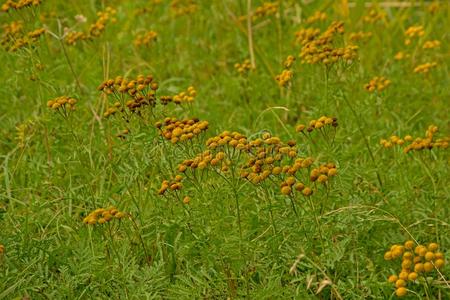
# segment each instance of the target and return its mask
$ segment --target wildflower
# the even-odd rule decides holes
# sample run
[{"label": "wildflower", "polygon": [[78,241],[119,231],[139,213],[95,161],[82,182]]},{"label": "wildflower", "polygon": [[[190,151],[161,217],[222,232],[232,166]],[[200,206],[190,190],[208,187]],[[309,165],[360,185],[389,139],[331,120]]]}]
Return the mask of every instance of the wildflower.
[{"label": "wildflower", "polygon": [[138,34],[135,38],[133,42],[136,47],[146,46],[148,47],[152,42],[156,41],[158,34],[154,31],[149,31],[142,34]]},{"label": "wildflower", "polygon": [[[416,244],[412,241],[407,241],[402,245],[392,245],[388,251],[384,255],[384,260],[394,260],[401,257],[401,270],[398,275],[394,274],[388,277],[388,281],[395,284],[397,296],[404,296],[408,293],[406,287],[409,282],[414,282],[421,276],[431,276],[422,273],[430,273],[436,268],[440,268],[445,265],[445,261],[441,258],[437,258],[438,254],[438,244],[434,243],[431,243],[427,246],[418,244],[415,248],[414,245]],[[409,250],[415,250],[413,252]]]},{"label": "wildflower", "polygon": [[391,83],[392,82],[384,77],[374,77],[374,78],[370,80],[370,82],[365,85],[364,88],[369,92],[373,92],[378,91],[376,92],[381,92],[387,88]]},{"label": "wildflower", "polygon": [[93,211],[87,216],[83,219],[83,223],[90,225],[94,225],[97,224],[101,225],[111,221],[113,218],[117,219],[121,219],[125,217],[126,215],[127,214],[118,210],[113,206],[110,207],[106,209],[102,208],[99,208]]}]

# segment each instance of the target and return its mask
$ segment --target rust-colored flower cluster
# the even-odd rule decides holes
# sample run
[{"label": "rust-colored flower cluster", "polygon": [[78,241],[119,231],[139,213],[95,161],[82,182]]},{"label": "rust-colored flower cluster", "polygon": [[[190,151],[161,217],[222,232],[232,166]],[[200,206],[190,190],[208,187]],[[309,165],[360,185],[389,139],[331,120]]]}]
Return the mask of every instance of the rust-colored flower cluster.
[{"label": "rust-colored flower cluster", "polygon": [[154,125],[159,129],[161,136],[175,144],[175,143],[190,140],[196,137],[207,130],[209,125],[208,121],[201,121],[197,118],[180,120],[174,118],[167,118],[162,122],[158,122]]},{"label": "rust-colored flower cluster", "polygon": [[300,124],[296,126],[296,132],[304,132],[305,130],[309,133],[315,130],[319,130],[327,126],[337,127],[338,125],[337,119],[336,117],[322,116],[318,119],[314,119],[310,121],[308,127],[304,124]]},{"label": "rust-colored flower cluster", "polygon": [[127,216],[127,214],[123,212],[120,211],[113,206],[106,209],[102,208],[99,208],[93,211],[87,216],[83,219],[83,223],[91,225],[93,225],[97,224],[101,225],[111,221],[114,219],[121,219]]},{"label": "rust-colored flower cluster", "polygon": [[187,159],[181,162],[178,166],[178,171],[182,173],[186,172],[189,168],[192,171],[199,170],[203,170],[207,168],[213,168],[218,171],[224,172],[228,171],[231,164],[231,160],[227,158],[227,154],[223,151],[206,150],[191,159]]},{"label": "rust-colored flower cluster", "polygon": [[360,31],[358,32],[353,32],[349,34],[349,40],[352,42],[362,41],[366,41],[370,39],[373,35],[372,32],[368,32]]},{"label": "rust-colored flower cluster", "polygon": [[160,97],[160,101],[162,105],[166,105],[171,102],[176,104],[178,105],[188,103],[192,103],[195,99],[197,92],[194,87],[191,86],[187,88],[187,90],[173,96],[162,96]]},{"label": "rust-colored flower cluster", "polygon": [[319,11],[315,11],[312,15],[307,18],[305,22],[306,24],[310,24],[318,22],[325,21],[327,18],[327,14],[323,12]]},{"label": "rust-colored flower cluster", "polygon": [[174,16],[190,15],[196,12],[198,8],[197,4],[192,0],[172,0],[171,4],[170,5],[171,10]]},{"label": "rust-colored flower cluster", "polygon": [[395,284],[396,291],[396,295],[400,297],[407,295],[407,285],[414,282],[421,276],[428,277],[433,270],[442,268],[445,264],[444,254],[439,251],[439,245],[433,242],[426,245],[418,245],[413,241],[409,240],[402,245],[396,244],[392,245],[388,251],[384,255],[384,259],[389,261],[394,260],[401,260],[401,271],[397,274],[389,275],[388,282]]},{"label": "rust-colored flower cluster", "polygon": [[158,194],[160,195],[164,195],[168,190],[172,191],[176,191],[181,190],[183,186],[181,180],[182,182],[183,178],[181,175],[176,175],[175,177],[170,180],[164,180],[161,185],[160,189],[158,190]]},{"label": "rust-colored flower cluster", "polygon": [[253,16],[253,20],[257,20],[257,19],[269,16],[274,15],[278,12],[279,6],[279,2],[277,1],[273,1],[275,2],[264,2],[261,6],[257,7],[253,13],[252,18]]},{"label": "rust-colored flower cluster", "polygon": [[0,43],[3,48],[7,51],[14,52],[22,48],[29,47],[37,43],[40,37],[44,35],[46,31],[42,27],[29,32],[24,32],[23,22],[19,21],[14,21],[10,23],[3,25],[3,31],[0,39]]},{"label": "rust-colored flower cluster", "polygon": [[382,76],[380,77],[377,76],[377,77],[372,78],[368,83],[364,85],[364,89],[369,92],[381,92],[387,88],[391,83],[391,81]]},{"label": "rust-colored flower cluster", "polygon": [[428,40],[430,41],[425,41],[422,47],[424,49],[432,49],[439,48],[441,46],[441,42],[438,40]]},{"label": "rust-colored flower cluster", "polygon": [[153,76],[151,75],[146,76],[142,75],[138,75],[135,79],[129,80],[120,76],[119,76],[114,79],[109,79],[102,82],[98,88],[98,90],[102,91],[108,95],[113,95],[118,101],[115,102],[112,107],[108,108],[104,115],[106,117],[114,114],[119,111],[124,111],[127,107],[131,113],[142,107],[147,105],[154,106],[156,103],[156,91],[158,88],[158,84],[153,81]]},{"label": "rust-colored flower cluster", "polygon": [[313,64],[320,63],[327,65],[329,65],[341,60],[348,62],[356,58],[358,46],[354,45],[347,45],[336,49],[333,44],[336,35],[344,33],[344,22],[335,21],[321,34],[306,42],[307,39],[303,39],[303,42],[300,54],[303,63]]},{"label": "rust-colored flower cluster", "polygon": [[321,32],[320,29],[310,27],[312,28],[302,28],[295,33],[296,38],[296,42],[297,42],[302,45],[304,45],[311,41],[315,39],[319,36]]},{"label": "rust-colored flower cluster", "polygon": [[47,102],[47,107],[53,110],[57,111],[61,111],[65,113],[69,111],[71,111],[75,110],[75,105],[78,101],[74,98],[66,96],[60,96]]},{"label": "rust-colored flower cluster", "polygon": [[291,69],[295,61],[296,60],[294,56],[290,55],[284,60],[283,64],[284,68],[281,73],[276,76],[275,79],[280,87],[287,87],[291,81],[293,77],[293,72]]},{"label": "rust-colored flower cluster", "polygon": [[65,32],[64,38],[65,42],[69,45],[75,45],[78,41],[91,40],[100,36],[106,30],[106,26],[109,22],[113,23],[117,22],[115,16],[117,12],[114,8],[110,7],[106,7],[105,11],[99,11],[97,14],[97,18],[94,23],[91,24],[87,32],[79,31],[69,31]]},{"label": "rust-colored flower cluster", "polygon": [[413,71],[415,72],[413,73],[418,73],[425,74],[429,73],[430,70],[434,68],[437,68],[438,65],[437,62],[426,62],[428,63],[421,64],[415,67]]},{"label": "rust-colored flower cluster", "polygon": [[11,10],[17,10],[33,6],[37,6],[41,4],[42,0],[20,0],[16,1],[12,0],[7,0],[1,7],[1,11],[6,12],[7,12]]},{"label": "rust-colored flower cluster", "polygon": [[252,66],[250,61],[248,58],[241,63],[236,63],[234,66],[234,67],[238,72],[241,76],[247,76],[251,69],[252,71]]},{"label": "rust-colored flower cluster", "polygon": [[411,26],[407,28],[404,34],[405,34],[406,38],[404,43],[406,44],[404,45],[410,45],[412,42],[411,38],[412,39],[421,37],[425,35],[425,32],[423,26],[419,25],[415,26]]},{"label": "rust-colored flower cluster", "polygon": [[438,127],[434,125],[430,125],[425,133],[425,137],[420,137],[414,138],[410,135],[406,135],[403,139],[393,134],[388,140],[384,139],[381,140],[380,143],[384,148],[391,148],[395,146],[403,147],[403,152],[408,153],[411,151],[417,151],[436,148],[447,149],[450,141],[450,137],[447,137],[435,139],[435,135],[438,131]]},{"label": "rust-colored flower cluster", "polygon": [[151,45],[154,41],[156,41],[158,35],[157,32],[153,31],[150,31],[143,33],[136,36],[133,42],[136,47],[140,47],[144,46],[147,47]]},{"label": "rust-colored flower cluster", "polygon": [[386,19],[386,12],[382,10],[378,10],[374,8],[370,9],[372,10],[369,10],[368,14],[363,17],[363,20],[364,22],[372,24],[381,21],[385,21]]}]

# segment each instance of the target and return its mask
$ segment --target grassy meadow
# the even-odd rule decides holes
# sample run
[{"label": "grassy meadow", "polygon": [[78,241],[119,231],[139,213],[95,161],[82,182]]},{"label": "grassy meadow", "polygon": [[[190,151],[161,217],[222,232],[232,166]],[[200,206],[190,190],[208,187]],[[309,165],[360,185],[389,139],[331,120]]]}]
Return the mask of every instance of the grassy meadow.
[{"label": "grassy meadow", "polygon": [[0,0],[0,83],[0,299],[399,299],[450,299],[450,160],[448,144],[450,140],[450,5],[448,1],[406,1],[208,0]]}]

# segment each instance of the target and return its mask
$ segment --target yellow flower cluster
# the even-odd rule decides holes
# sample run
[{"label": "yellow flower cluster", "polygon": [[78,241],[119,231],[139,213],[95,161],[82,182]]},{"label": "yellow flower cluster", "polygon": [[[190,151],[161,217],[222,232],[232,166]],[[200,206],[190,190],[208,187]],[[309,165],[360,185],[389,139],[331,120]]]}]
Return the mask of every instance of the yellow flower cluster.
[{"label": "yellow flower cluster", "polygon": [[314,38],[314,39],[303,44],[300,55],[303,63],[313,64],[320,63],[327,65],[334,63],[341,59],[348,62],[355,58],[356,59],[358,46],[350,45],[340,48],[334,48],[333,43],[336,34],[344,34],[344,26],[343,22],[335,21],[320,35]]},{"label": "yellow flower cluster", "polygon": [[189,15],[194,13],[197,9],[198,8],[196,3],[192,0],[173,0],[170,5],[172,13],[176,16]]},{"label": "yellow flower cluster", "polygon": [[425,133],[425,137],[421,138],[421,137],[414,138],[410,135],[406,135],[403,139],[393,134],[389,139],[390,140],[382,139],[379,143],[385,148],[391,148],[396,145],[403,147],[403,152],[407,153],[411,151],[420,151],[420,150],[436,148],[447,149],[450,141],[450,137],[447,137],[435,139],[435,135],[438,131],[438,127],[434,125],[430,125]]},{"label": "yellow flower cluster", "polygon": [[284,69],[281,74],[277,75],[275,78],[275,79],[280,87],[286,87],[290,82],[293,77],[293,73],[292,70],[286,69]]},{"label": "yellow flower cluster", "polygon": [[317,28],[302,28],[295,33],[296,39],[296,41],[302,45],[304,45],[320,36],[321,31]]},{"label": "yellow flower cluster", "polygon": [[386,17],[386,13],[384,11],[380,11],[375,9],[371,9],[368,13],[368,14],[363,17],[363,21],[367,23],[371,23],[371,24],[375,23],[379,21],[384,21]]},{"label": "yellow flower cluster", "polygon": [[424,36],[425,32],[423,28],[423,26],[419,25],[417,26],[410,26],[410,27],[406,29],[405,33],[404,33],[407,38],[405,40],[405,45],[410,45],[412,41],[411,40],[412,38],[416,38]]},{"label": "yellow flower cluster", "polygon": [[442,43],[438,40],[431,40],[429,41],[425,41],[422,47],[424,49],[430,49],[439,48],[441,44]]},{"label": "yellow flower cluster", "polygon": [[175,144],[175,143],[190,140],[199,135],[207,130],[209,125],[208,121],[201,121],[197,118],[192,119],[178,120],[175,118],[167,118],[162,122],[158,122],[154,125],[159,129],[161,136]]},{"label": "yellow flower cluster", "polygon": [[129,80],[120,76],[119,76],[114,79],[110,79],[103,81],[97,89],[109,95],[113,95],[120,100],[123,101],[124,97],[132,97],[124,105],[119,101],[114,103],[113,107],[110,107],[104,114],[105,117],[112,115],[118,111],[123,111],[126,107],[133,112],[139,108],[146,105],[154,106],[156,101],[156,91],[158,88],[158,84],[153,81],[153,76],[151,75],[146,76],[142,75],[138,75],[135,79]]},{"label": "yellow flower cluster", "polygon": [[88,32],[74,31],[67,31],[64,36],[65,42],[69,45],[75,45],[79,41],[88,40],[92,40],[92,39],[100,36],[105,30],[108,22],[115,23],[116,21],[115,16],[117,12],[113,7],[108,7],[103,11],[99,11],[96,16],[98,17],[94,23],[90,25]]},{"label": "yellow flower cluster", "polygon": [[309,126],[308,127],[304,124],[300,124],[296,126],[296,132],[302,132],[306,129],[307,132],[311,132],[317,129],[319,130],[327,126],[337,127],[338,125],[337,118],[334,117],[322,116],[320,118],[316,120],[314,119],[309,122]]},{"label": "yellow flower cluster", "polygon": [[425,74],[429,73],[430,70],[437,67],[438,66],[437,62],[430,62],[422,64],[421,64],[415,67],[414,69],[414,73],[420,73]]},{"label": "yellow flower cluster", "polygon": [[274,15],[278,12],[279,6],[279,2],[277,1],[273,1],[275,2],[265,2],[260,6],[256,8],[253,14],[253,20],[256,20],[263,17]]},{"label": "yellow flower cluster", "polygon": [[292,159],[296,157],[298,152],[295,141],[289,141],[288,143],[284,143],[278,138],[265,133],[262,137],[254,140],[249,143],[249,157],[246,163],[241,166],[240,177],[246,179],[254,184],[258,184],[262,182],[270,176],[277,176],[283,173],[288,173],[294,175],[301,167],[301,165],[291,166],[282,163],[284,158]]},{"label": "yellow flower cluster", "polygon": [[307,24],[311,24],[316,22],[325,21],[327,18],[327,14],[323,12],[319,11],[315,11],[314,14],[308,17],[305,22]]},{"label": "yellow flower cluster", "polygon": [[46,33],[45,29],[41,28],[28,32],[23,32],[23,22],[18,21],[14,21],[9,24],[5,24],[3,27],[3,32],[1,36],[0,43],[3,48],[8,51],[14,52],[22,48],[31,46],[36,43],[37,43],[40,37]]},{"label": "yellow flower cluster", "polygon": [[183,186],[181,182],[183,179],[184,178],[180,175],[176,175],[174,178],[169,181],[170,180],[164,180],[161,185],[160,189],[158,190],[158,194],[160,195],[164,195],[166,191],[170,190],[173,191],[181,190]]},{"label": "yellow flower cluster", "polygon": [[[313,158],[309,157],[303,158],[298,157],[298,150],[295,141],[282,142],[280,138],[272,135],[266,132],[262,136],[251,141],[248,141],[247,137],[237,132],[224,131],[224,132],[214,137],[210,138],[206,141],[207,149],[194,157],[183,161],[178,166],[178,172],[184,173],[188,170],[193,172],[210,168],[218,172],[226,172],[230,170],[231,165],[235,163],[240,177],[256,185],[269,178],[273,180],[281,180],[280,188],[282,194],[289,195],[294,189],[306,196],[310,196],[313,192],[312,188],[297,180],[297,173],[302,169],[309,169],[314,162]],[[311,170],[308,183],[312,184],[316,181],[323,184],[327,183],[330,177],[337,175],[337,171],[336,166],[332,163],[328,163]],[[163,193],[176,182],[170,181],[164,181],[161,190]],[[244,155],[243,160],[241,155]]]},{"label": "yellow flower cluster", "polygon": [[52,109],[53,110],[62,110],[63,112],[76,110],[75,109],[75,105],[78,101],[74,98],[66,96],[60,96],[47,102],[47,107]]},{"label": "yellow flower cluster", "polygon": [[138,34],[134,40],[133,42],[136,47],[146,46],[148,47],[152,42],[156,41],[158,35],[157,32],[153,31],[149,31],[142,34]]},{"label": "yellow flower cluster", "polygon": [[6,12],[7,12],[12,9],[17,10],[28,7],[33,6],[37,6],[41,4],[42,0],[20,0],[16,1],[12,0],[7,0],[1,7],[1,11]]},{"label": "yellow flower cluster", "polygon": [[194,101],[197,94],[197,92],[194,87],[190,86],[187,90],[179,93],[179,94],[172,96],[162,96],[160,97],[160,101],[162,105],[166,105],[171,102],[176,103],[174,104],[180,105],[178,104],[190,103]]},{"label": "yellow flower cluster", "polygon": [[333,177],[337,175],[337,169],[335,164],[333,163],[326,163],[328,164],[323,164],[321,165],[317,168],[312,169],[310,173],[310,181],[313,182],[317,182],[324,184],[328,183],[329,177]]},{"label": "yellow flower cluster", "polygon": [[240,133],[236,132],[225,131],[220,134],[214,137],[210,138],[206,141],[206,145],[208,149],[213,150],[223,148],[230,146],[239,150],[249,150],[249,145],[246,137]]},{"label": "yellow flower cluster", "polygon": [[366,91],[371,92],[381,92],[387,88],[391,83],[391,81],[390,80],[385,78],[386,77],[375,77],[368,82],[364,87]]},{"label": "yellow flower cluster", "polygon": [[373,36],[372,32],[366,32],[360,31],[358,32],[354,32],[349,34],[349,40],[352,42],[356,42],[362,40],[360,41],[365,41],[369,39]]},{"label": "yellow flower cluster", "polygon": [[83,219],[83,223],[91,225],[99,224],[100,225],[109,222],[114,219],[120,219],[125,218],[127,214],[123,212],[120,211],[114,207],[110,207],[106,209],[102,208],[99,208],[93,211],[87,216]]},{"label": "yellow flower cluster", "polygon": [[5,246],[1,244],[0,245],[0,255],[2,255],[5,251]]},{"label": "yellow flower cluster", "polygon": [[394,57],[397,60],[401,60],[406,59],[410,57],[410,54],[406,52],[402,51],[399,51],[399,53],[398,51]]},{"label": "yellow flower cluster", "polygon": [[280,87],[284,87],[288,86],[291,81],[293,77],[293,72],[291,68],[296,60],[294,56],[290,55],[285,59],[283,63],[284,69],[281,73],[276,76],[275,79]]},{"label": "yellow flower cluster", "polygon": [[197,92],[194,87],[191,86],[187,88],[188,89],[184,92],[182,92],[174,96],[173,97],[172,101],[176,104],[186,103],[193,102],[197,94]]},{"label": "yellow flower cluster", "polygon": [[230,158],[229,160],[226,154],[224,151],[220,151],[213,153],[213,150],[206,150],[196,156],[192,159],[185,160],[178,165],[178,172],[184,173],[188,168],[192,171],[195,171],[196,169],[203,170],[209,167],[214,168],[223,172],[227,172],[231,164]]},{"label": "yellow flower cluster", "polygon": [[283,66],[287,69],[291,68],[293,65],[296,59],[294,56],[290,55],[288,55],[283,64]]},{"label": "yellow flower cluster", "polygon": [[249,59],[247,59],[242,62],[243,63],[236,63],[234,66],[234,67],[238,72],[241,76],[246,76],[252,68],[251,63]]},{"label": "yellow flower cluster", "polygon": [[197,155],[194,158],[185,160],[178,165],[178,172],[183,173],[189,168],[191,171],[195,171],[196,169],[203,170],[209,167],[215,169],[216,171],[227,172],[232,164],[229,155],[228,146],[241,151],[247,150],[249,147],[246,137],[238,132],[234,132],[224,131],[224,132],[214,137],[210,138],[205,142],[208,149]]},{"label": "yellow flower cluster", "polygon": [[424,274],[429,273],[436,269],[441,269],[445,264],[444,254],[438,251],[439,247],[438,243],[429,243],[427,246],[423,245],[416,245],[414,241],[409,240],[402,245],[395,244],[391,246],[389,250],[384,254],[384,259],[389,261],[392,260],[401,259],[401,271],[397,274],[389,275],[388,282],[395,284],[397,296],[402,297],[406,295],[407,291],[406,287],[409,282],[414,282],[421,276],[430,276]]}]

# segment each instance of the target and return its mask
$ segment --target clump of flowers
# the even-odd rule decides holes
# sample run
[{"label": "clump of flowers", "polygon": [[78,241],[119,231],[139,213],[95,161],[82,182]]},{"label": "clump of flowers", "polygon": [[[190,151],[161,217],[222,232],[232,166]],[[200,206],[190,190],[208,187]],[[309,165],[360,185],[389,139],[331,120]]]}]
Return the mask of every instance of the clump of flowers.
[{"label": "clump of flowers", "polygon": [[108,95],[112,95],[117,101],[109,108],[104,112],[104,117],[108,117],[119,111],[124,112],[126,108],[131,112],[136,112],[140,108],[146,106],[155,106],[156,102],[156,92],[158,88],[158,84],[153,81],[153,76],[151,75],[143,76],[145,75],[139,75],[134,79],[129,80],[120,76],[119,76],[114,79],[109,79],[102,82],[98,88],[98,90],[103,92]]},{"label": "clump of flowers", "polygon": [[154,125],[159,129],[161,136],[175,144],[175,143],[190,140],[204,132],[208,129],[209,123],[206,121],[201,121],[197,118],[189,119],[179,120],[175,118],[167,118],[162,122],[158,122]]},{"label": "clump of flowers", "polygon": [[429,41],[425,41],[422,47],[424,49],[432,49],[439,48],[441,44],[442,43],[438,40],[431,40]]},{"label": "clump of flowers", "polygon": [[64,37],[65,42],[69,45],[75,45],[79,41],[87,40],[91,40],[98,37],[102,35],[106,28],[106,26],[109,22],[113,23],[117,22],[115,16],[117,12],[114,8],[110,7],[106,7],[104,11],[97,12],[97,18],[94,23],[91,24],[87,32],[80,31],[66,30]]},{"label": "clump of flowers", "polygon": [[253,20],[258,20],[256,19],[262,18],[268,16],[274,15],[278,12],[279,6],[278,0],[273,2],[265,2],[260,6],[256,8],[252,16],[253,16]]},{"label": "clump of flowers", "polygon": [[175,17],[176,16],[189,15],[194,13],[197,11],[198,7],[196,3],[192,0],[172,0],[171,4],[170,5],[171,10]]},{"label": "clump of flowers", "polygon": [[401,269],[398,274],[389,275],[388,282],[395,284],[396,292],[397,296],[402,297],[407,294],[407,287],[409,283],[415,283],[422,277],[429,277],[435,269],[441,269],[446,264],[444,254],[439,251],[439,245],[433,242],[426,245],[418,245],[413,241],[409,240],[402,245],[396,244],[392,245],[388,251],[384,255],[384,259],[388,261],[395,260],[401,260]]},{"label": "clump of flowers", "polygon": [[291,55],[289,55],[283,63],[284,69],[280,74],[275,77],[275,79],[280,87],[286,87],[291,81],[293,77],[293,72],[291,69],[295,61],[295,57]]},{"label": "clump of flowers", "polygon": [[310,24],[318,22],[325,21],[327,18],[327,14],[323,12],[319,11],[315,11],[312,15],[307,18],[305,22],[306,24]]},{"label": "clump of flowers", "polygon": [[37,43],[40,37],[44,35],[46,31],[42,27],[29,32],[24,32],[23,22],[19,21],[14,21],[9,24],[3,25],[3,32],[0,39],[0,43],[3,48],[7,51],[14,52],[20,49],[25,47],[29,47]]},{"label": "clump of flowers", "polygon": [[450,141],[450,137],[438,138],[436,140],[435,136],[438,131],[438,127],[434,125],[430,125],[425,133],[425,137],[420,137],[414,138],[410,135],[407,135],[403,138],[393,135],[388,139],[381,139],[380,144],[385,148],[391,148],[395,146],[403,147],[403,153],[408,153],[411,151],[418,151],[428,149],[438,148],[443,149],[447,149]]},{"label": "clump of flowers", "polygon": [[395,60],[401,60],[406,59],[410,57],[410,54],[406,52],[402,51],[398,51],[400,52],[397,52],[395,56],[394,55]]},{"label": "clump of flowers", "polygon": [[372,24],[377,22],[380,21],[385,21],[386,17],[386,12],[381,10],[378,10],[374,8],[370,10],[367,15],[364,16],[363,19],[364,22]]},{"label": "clump of flowers", "polygon": [[183,186],[181,182],[183,179],[184,178],[180,175],[176,175],[175,177],[170,180],[164,180],[161,185],[160,189],[158,190],[158,194],[160,195],[164,195],[168,190],[173,191],[177,191],[181,190]]},{"label": "clump of flowers", "polygon": [[304,38],[300,54],[303,63],[313,64],[320,63],[327,65],[335,63],[339,60],[349,62],[355,58],[356,58],[358,46],[354,45],[349,45],[339,48],[334,47],[333,42],[337,34],[344,34],[344,22],[334,21],[323,33],[309,41]]},{"label": "clump of flowers", "polygon": [[135,38],[133,42],[136,47],[140,47],[145,46],[147,47],[156,40],[158,35],[157,32],[153,31],[149,31],[142,34],[138,34]]},{"label": "clump of flowers", "polygon": [[368,82],[364,87],[366,91],[371,92],[381,92],[387,88],[391,83],[391,81],[382,76],[380,77],[375,77]]},{"label": "clump of flowers", "polygon": [[404,33],[406,37],[405,41],[405,45],[409,45],[413,42],[412,41],[411,39],[418,38],[424,36],[425,32],[423,28],[423,26],[419,25],[415,26],[410,26],[410,27],[406,29],[405,33]]},{"label": "clump of flowers", "polygon": [[296,126],[296,132],[299,132],[304,133],[305,129],[309,133],[315,130],[320,130],[325,127],[331,126],[333,127],[337,127],[338,125],[337,118],[333,117],[325,116],[321,116],[320,118],[316,120],[314,119],[310,121],[308,127],[304,124],[300,124]]},{"label": "clump of flowers", "polygon": [[317,28],[302,28],[295,33],[296,39],[296,41],[302,45],[304,45],[313,40],[319,36],[321,31]]},{"label": "clump of flowers", "polygon": [[186,91],[180,92],[179,94],[172,96],[161,96],[160,99],[161,104],[166,105],[171,102],[176,103],[174,104],[192,103],[195,99],[197,92],[194,87],[190,86],[191,87],[188,87]]},{"label": "clump of flowers", "polygon": [[70,112],[76,110],[75,106],[77,102],[77,99],[71,97],[65,96],[62,96],[55,98],[47,102],[47,107],[53,110],[54,111],[56,111],[65,117],[67,117]]},{"label": "clump of flowers", "polygon": [[1,7],[1,11],[6,12],[7,12],[11,10],[17,10],[33,6],[37,6],[41,4],[42,0],[20,0],[16,1],[12,0],[7,0]]},{"label": "clump of flowers", "polygon": [[234,67],[241,76],[247,76],[251,69],[252,71],[252,66],[250,61],[249,59],[245,59],[242,63],[236,63],[234,66]]},{"label": "clump of flowers", "polygon": [[366,32],[360,31],[358,32],[353,32],[349,34],[349,40],[352,42],[362,41],[366,41],[370,39],[373,35],[372,32]]},{"label": "clump of flowers", "polygon": [[429,73],[430,70],[434,68],[437,68],[438,65],[437,62],[426,62],[428,63],[421,64],[415,67],[413,71],[415,72],[413,73],[420,73],[425,74]]},{"label": "clump of flowers", "polygon": [[87,216],[83,219],[83,223],[87,224],[92,225],[98,224],[101,225],[111,221],[114,219],[121,219],[127,216],[127,214],[118,210],[118,209],[112,206],[106,209],[102,208],[99,208],[93,211]]}]

